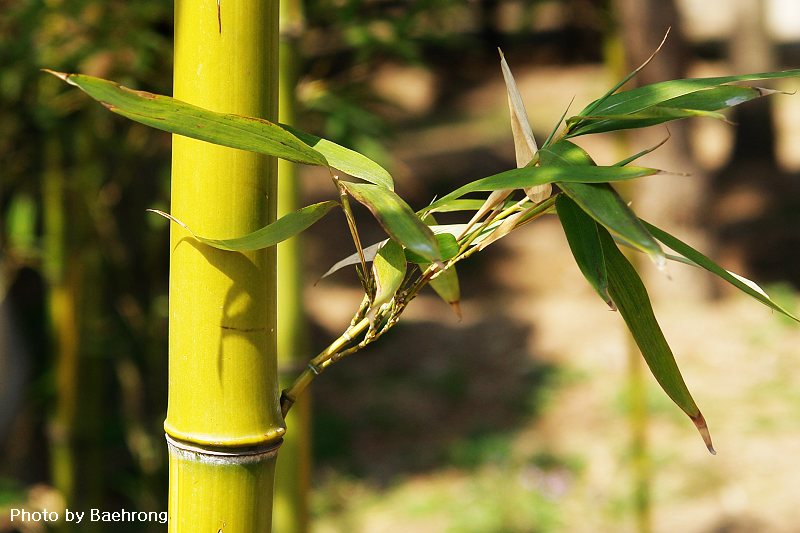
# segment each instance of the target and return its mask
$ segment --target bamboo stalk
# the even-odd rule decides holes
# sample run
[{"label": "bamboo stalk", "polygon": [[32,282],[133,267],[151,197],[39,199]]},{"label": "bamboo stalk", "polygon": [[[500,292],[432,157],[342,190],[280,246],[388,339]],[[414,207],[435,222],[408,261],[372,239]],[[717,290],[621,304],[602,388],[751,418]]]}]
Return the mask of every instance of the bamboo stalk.
[{"label": "bamboo stalk", "polygon": [[[169,398],[165,429],[169,440],[170,462],[169,531],[185,533],[204,531],[232,533],[270,532],[275,455],[284,433],[278,402],[276,362],[275,249],[246,253],[233,253],[210,248],[195,241],[181,226],[171,226]],[[275,119],[277,107],[278,2],[257,0],[175,1],[175,97],[212,110]],[[172,213],[203,234],[226,239],[251,232],[275,219],[277,185],[275,159],[173,136]]]},{"label": "bamboo stalk", "polygon": [[[289,430],[281,448],[276,469],[274,512],[275,530],[284,533],[306,533],[309,529],[309,494],[311,482],[311,400],[307,397],[298,403],[285,422]],[[303,285],[300,237],[295,237],[278,244],[278,318],[278,362],[281,373],[281,387],[289,386],[289,379],[308,351],[308,346],[302,301]],[[303,24],[302,4],[297,0],[282,0],[280,8],[280,30],[279,121],[286,124],[295,124],[295,93],[298,52],[297,43]],[[278,160],[279,191],[278,196],[278,211],[279,217],[298,208],[300,192],[297,165],[284,160]]]},{"label": "bamboo stalk", "polygon": [[[637,533],[650,533],[652,529],[652,478],[650,448],[647,436],[650,420],[647,402],[647,392],[643,358],[631,334],[626,330],[624,334],[627,365],[626,385],[629,396],[628,422],[630,433],[630,463],[632,478],[632,489],[631,500]],[[606,37],[605,56],[607,67],[615,79],[620,79],[627,73],[626,56],[621,33],[616,30]],[[614,139],[618,157],[624,157],[628,152],[629,142],[625,132],[616,132]],[[635,183],[623,183],[617,185],[617,190],[626,198],[634,198],[637,192]],[[627,253],[625,255],[633,265],[641,266],[641,254]]]},{"label": "bamboo stalk", "polygon": [[77,279],[74,261],[68,261],[65,251],[68,245],[67,216],[67,196],[62,149],[58,137],[52,136],[46,142],[45,157],[46,165],[43,176],[44,226],[44,238],[45,258],[44,271],[48,284],[48,302],[52,349],[55,356],[56,379],[55,388],[55,409],[49,425],[51,464],[53,483],[66,501],[72,503],[75,485],[75,457],[72,441],[77,408],[79,325],[76,309],[78,296]]}]

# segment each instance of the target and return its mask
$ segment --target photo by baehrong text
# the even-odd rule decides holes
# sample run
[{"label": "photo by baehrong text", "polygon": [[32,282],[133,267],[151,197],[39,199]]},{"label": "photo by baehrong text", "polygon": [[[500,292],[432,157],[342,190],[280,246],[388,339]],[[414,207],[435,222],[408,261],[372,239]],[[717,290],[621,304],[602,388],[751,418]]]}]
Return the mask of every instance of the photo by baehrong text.
[{"label": "photo by baehrong text", "polygon": [[115,511],[106,511],[94,508],[87,511],[79,511],[67,509],[62,514],[56,511],[50,511],[46,509],[31,511],[19,508],[10,508],[9,513],[10,522],[57,522],[62,519],[66,522],[72,523],[93,522],[157,522],[163,524],[167,523],[168,515],[167,511],[131,511],[123,509]]}]

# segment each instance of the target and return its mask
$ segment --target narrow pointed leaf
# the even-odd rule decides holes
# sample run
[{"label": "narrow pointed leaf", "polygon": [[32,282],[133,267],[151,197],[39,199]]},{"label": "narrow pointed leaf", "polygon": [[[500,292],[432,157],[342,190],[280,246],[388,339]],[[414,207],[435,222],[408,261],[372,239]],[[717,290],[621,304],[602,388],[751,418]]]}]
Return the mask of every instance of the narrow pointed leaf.
[{"label": "narrow pointed leaf", "polygon": [[592,159],[587,152],[572,142],[565,140],[561,140],[553,144],[543,148],[539,152],[540,160],[540,164],[547,166],[589,166],[593,167],[597,165]]},{"label": "narrow pointed leaf", "polygon": [[460,285],[455,265],[451,265],[445,270],[440,273],[430,281],[430,285],[439,296],[447,303],[448,303],[453,311],[460,320],[462,316],[460,306]]},{"label": "narrow pointed leaf", "polygon": [[614,164],[614,166],[622,167],[656,150],[665,144],[669,140],[670,136],[669,135],[661,141],[655,145],[651,147],[645,149]]},{"label": "narrow pointed leaf", "polygon": [[158,129],[217,144],[278,157],[300,163],[315,165],[327,165],[325,158],[318,152],[279,126],[266,120],[210,111],[170,97],[130,89],[104,79],[78,74],[52,73],[68,83],[77,87],[112,111],[133,120]]},{"label": "narrow pointed leaf", "polygon": [[511,195],[513,191],[508,189],[499,190],[493,191],[480,207],[467,224],[466,227],[465,232],[472,228],[474,225],[499,205],[502,205],[506,199]]},{"label": "narrow pointed leaf", "polygon": [[659,268],[663,267],[665,260],[664,252],[658,243],[642,224],[638,218],[614,189],[608,184],[559,183],[560,188],[584,211],[612,232],[619,235],[636,248],[648,254]]},{"label": "narrow pointed leaf", "polygon": [[613,302],[608,292],[608,276],[596,222],[565,195],[560,195],[556,201],[557,213],[575,261],[584,276],[597,293],[611,308],[615,309]]},{"label": "narrow pointed leaf", "polygon": [[800,77],[800,69],[777,72],[756,73],[743,75],[705,78],[696,78],[673,80],[651,84],[614,94],[590,104],[577,116],[588,115],[618,115],[638,112],[649,107],[699,91],[727,84],[748,81],[796,77]]},{"label": "narrow pointed leaf", "polygon": [[384,304],[391,300],[402,283],[406,273],[406,260],[402,246],[390,238],[379,250],[373,261],[372,269],[376,287],[375,295],[369,311],[371,319],[375,318],[374,313]]},{"label": "narrow pointed leaf", "polygon": [[[437,212],[478,211],[485,204],[485,200],[477,199],[459,199],[450,201],[436,209]],[[506,201],[502,204],[502,208],[508,207],[515,202]]]},{"label": "narrow pointed leaf", "polygon": [[747,74],[743,75],[703,78],[692,78],[666,81],[648,85],[617,93],[609,97],[600,105],[592,110],[591,114],[605,114],[610,113],[619,114],[639,111],[653,105],[698,91],[726,84],[750,81],[796,77],[800,77],[800,69],[783,71]]},{"label": "narrow pointed leaf", "polygon": [[[460,248],[457,240],[453,233],[445,232],[443,233],[435,233],[435,237],[441,254],[441,261],[447,261],[456,255]],[[408,261],[418,264],[427,264],[431,261],[413,251],[406,249],[405,256]]]},{"label": "narrow pointed leaf", "polygon": [[694,248],[663,230],[653,225],[643,221],[644,225],[653,236],[665,245],[690,261],[690,263],[709,271],[751,297],[772,309],[796,321],[800,322],[798,318],[772,300],[759,286],[747,279],[726,270]]},{"label": "narrow pointed leaf", "polygon": [[290,126],[281,124],[283,128],[320,153],[325,157],[330,166],[349,175],[380,186],[390,189],[394,188],[392,177],[387,170],[374,161],[359,153],[328,140],[296,129]]},{"label": "narrow pointed leaf", "polygon": [[584,115],[589,115],[593,113],[595,109],[603,103],[629,81],[633,78],[649,64],[660,51],[664,45],[672,28],[668,27],[659,45],[647,59],[610,89],[601,97],[587,106],[581,114]]},{"label": "narrow pointed leaf", "polygon": [[357,153],[334,143],[306,133],[262,119],[211,111],[170,97],[129,89],[110,81],[85,75],[59,73],[48,71],[70,84],[77,87],[115,113],[149,126],[165,131],[220,145],[273,156],[299,163],[331,167],[359,178],[392,189],[392,181],[388,173],[376,163]]},{"label": "narrow pointed leaf", "polygon": [[[578,183],[558,182],[559,187],[585,212],[615,234],[619,235],[638,249],[650,255],[659,267],[665,263],[664,254],[658,243],[647,231],[638,218],[611,186],[607,183]],[[589,155],[579,147],[568,141],[561,141],[539,152],[542,165],[557,163],[568,165],[580,165],[575,168],[604,168],[595,166]],[[604,167],[623,169],[633,167]]]},{"label": "narrow pointed leaf", "polygon": [[[436,236],[438,244],[443,255],[443,261],[450,259],[458,252],[458,248],[453,248],[453,242],[457,247],[456,235],[461,234],[466,226],[465,224],[450,224],[448,225],[434,225],[429,227]],[[358,253],[354,253],[334,264],[321,278],[324,278],[345,267],[357,264],[361,261]],[[379,242],[363,248],[364,257],[367,262],[373,261],[379,250],[389,239],[385,239]],[[422,257],[406,250],[406,254],[407,260],[420,264],[427,263]],[[448,237],[441,237],[439,236],[447,233]]]},{"label": "narrow pointed leaf", "polygon": [[340,183],[349,195],[369,209],[387,233],[406,248],[433,262],[441,260],[441,253],[438,248],[438,243],[433,233],[398,195],[391,190],[374,184],[346,182]]},{"label": "narrow pointed leaf", "polygon": [[514,141],[517,167],[520,168],[526,166],[531,160],[538,149],[523,102],[522,98],[510,69],[501,50],[500,54],[501,60],[501,68],[507,91],[512,131]]},{"label": "narrow pointed leaf", "polygon": [[440,206],[445,206],[451,201],[473,192],[484,191],[492,191],[506,189],[521,189],[538,185],[557,182],[582,183],[600,183],[633,179],[658,173],[657,169],[638,167],[614,167],[594,166],[572,167],[556,163],[552,165],[537,167],[526,167],[507,171],[471,182],[442,197],[425,208],[421,212],[437,211]]},{"label": "narrow pointed leaf", "polygon": [[[337,262],[332,266],[322,275],[320,279],[327,277],[343,268],[354,265],[359,264],[361,260],[361,256],[356,252]],[[373,261],[378,252],[384,244],[388,242],[391,239],[384,239],[384,240],[364,248],[362,250],[365,261],[369,262]]]},{"label": "narrow pointed leaf", "polygon": [[272,223],[260,229],[241,237],[228,239],[215,239],[198,236],[182,222],[163,212],[156,210],[150,210],[175,222],[190,231],[197,240],[205,244],[219,249],[233,251],[251,251],[266,248],[274,245],[302,232],[327,214],[330,210],[339,205],[336,201],[325,201],[305,207],[293,212],[288,213]]},{"label": "narrow pointed leaf", "polygon": [[689,391],[678,367],[673,354],[654,315],[646,289],[634,268],[617,247],[609,233],[596,224],[608,275],[608,292],[624,320],[654,377],[665,392],[691,419],[700,433],[709,451],[715,453],[705,420]]},{"label": "narrow pointed leaf", "polygon": [[[511,127],[515,150],[516,164],[517,168],[525,167],[530,163],[538,149],[530,124],[529,119],[522,98],[510,69],[501,50],[501,68],[507,91]],[[525,193],[533,202],[538,203],[550,196],[552,187],[549,183],[526,188]]]},{"label": "narrow pointed leaf", "polygon": [[510,215],[500,222],[500,224],[483,238],[478,245],[478,251],[482,250],[491,244],[499,240],[509,234],[517,226],[527,213],[525,212],[518,212]]},{"label": "narrow pointed leaf", "polygon": [[591,116],[571,117],[568,122],[570,129],[569,137],[586,134],[652,126],[674,120],[693,117],[709,117],[723,120],[726,118],[719,111],[765,96],[773,94],[779,91],[755,87],[728,85],[723,85],[700,90],[659,103],[634,112],[620,114],[617,109],[613,114],[602,115],[596,112]]}]

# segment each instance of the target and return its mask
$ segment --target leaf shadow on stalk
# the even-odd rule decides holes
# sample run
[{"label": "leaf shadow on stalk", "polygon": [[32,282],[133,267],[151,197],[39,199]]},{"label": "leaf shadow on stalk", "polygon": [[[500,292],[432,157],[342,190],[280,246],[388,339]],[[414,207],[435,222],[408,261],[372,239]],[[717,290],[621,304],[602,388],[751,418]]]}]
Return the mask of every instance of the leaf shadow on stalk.
[{"label": "leaf shadow on stalk", "polygon": [[[185,242],[200,252],[209,263],[233,281],[231,288],[226,292],[219,326],[221,330],[220,340],[217,352],[217,370],[221,379],[224,375],[224,369],[223,344],[226,336],[237,335],[241,336],[249,342],[254,344],[257,337],[256,333],[266,335],[267,318],[264,312],[252,314],[252,302],[260,300],[253,294],[248,294],[247,288],[261,285],[242,280],[246,278],[260,279],[265,275],[264,271],[257,268],[247,256],[238,252],[221,251],[197,241],[193,238],[188,236],[177,242],[176,247]],[[236,314],[229,314],[229,311],[237,300],[246,295],[249,305]],[[240,321],[241,316],[254,316],[254,323],[250,326],[233,325]]]},{"label": "leaf shadow on stalk", "polygon": [[347,362],[327,373],[315,386],[315,452],[320,463],[345,469],[382,485],[403,474],[434,470],[445,465],[472,468],[489,461],[504,460],[517,430],[543,411],[549,391],[556,385],[559,369],[554,365],[537,360],[528,348],[532,327],[496,312],[469,326],[449,325],[432,321],[401,322],[385,340],[354,356],[361,360]]}]

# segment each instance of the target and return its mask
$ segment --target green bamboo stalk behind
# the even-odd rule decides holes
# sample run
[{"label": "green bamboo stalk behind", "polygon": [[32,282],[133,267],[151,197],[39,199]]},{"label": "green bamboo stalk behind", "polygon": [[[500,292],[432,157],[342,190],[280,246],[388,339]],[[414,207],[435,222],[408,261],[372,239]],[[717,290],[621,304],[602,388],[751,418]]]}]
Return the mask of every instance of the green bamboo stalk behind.
[{"label": "green bamboo stalk behind", "polygon": [[[198,243],[181,226],[171,225],[169,402],[165,429],[170,439],[170,531],[184,533],[204,532],[257,533],[270,531],[275,450],[284,432],[278,402],[275,347],[275,249],[244,253],[221,251]],[[275,119],[277,112],[277,72],[278,2],[274,0],[227,0],[211,1],[177,0],[175,4],[175,98],[216,111]],[[254,231],[276,219],[276,163],[273,158],[173,136],[172,213],[201,234],[216,238],[231,238]]]},{"label": "green bamboo stalk behind", "polygon": [[77,295],[76,272],[68,263],[65,251],[67,247],[66,198],[63,153],[57,136],[51,136],[46,143],[44,154],[45,164],[43,179],[45,274],[48,284],[48,301],[52,351],[55,355],[56,392],[54,413],[49,427],[52,478],[54,485],[67,502],[71,502],[74,493],[75,459],[72,444],[72,434],[76,417],[79,328],[76,306]]},{"label": "green bamboo stalk behind", "polygon": [[[650,449],[647,437],[649,422],[646,383],[643,358],[631,334],[626,329],[625,334],[626,339],[625,346],[628,367],[627,382],[629,401],[628,423],[630,430],[630,465],[632,473],[632,492],[631,497],[637,533],[649,533],[652,529],[651,467]],[[610,31],[605,41],[605,62],[614,79],[622,79],[628,71],[621,29]],[[614,156],[629,153],[629,142],[626,132],[616,132],[614,135],[615,147],[619,153]],[[633,198],[636,193],[636,183],[622,183],[616,188],[626,198]],[[639,254],[625,253],[629,260],[635,265],[641,262]]]},{"label": "green bamboo stalk behind", "polygon": [[[311,413],[310,398],[301,398],[287,417],[286,423],[288,430],[279,454],[276,475],[274,529],[281,533],[306,533],[309,529],[309,500],[311,465],[310,419]],[[278,360],[282,378],[281,387],[288,387],[292,377],[308,352],[308,347],[302,301],[302,265],[299,237],[294,237],[278,245]],[[302,4],[297,0],[282,0],[280,12],[280,72],[279,119],[281,123],[293,125],[295,121],[295,88],[297,77],[297,38],[303,26]],[[278,164],[279,185],[278,204],[279,217],[298,208],[300,192],[297,165],[281,159]]]}]

